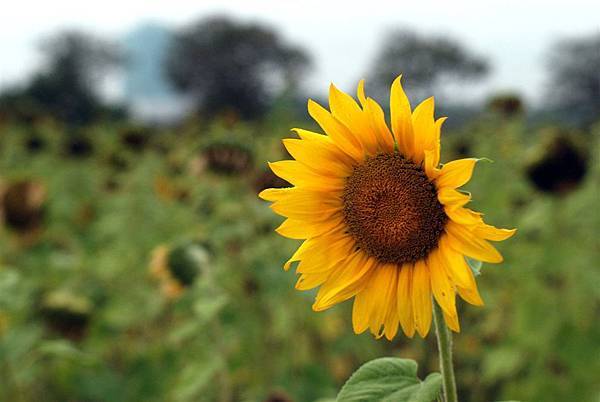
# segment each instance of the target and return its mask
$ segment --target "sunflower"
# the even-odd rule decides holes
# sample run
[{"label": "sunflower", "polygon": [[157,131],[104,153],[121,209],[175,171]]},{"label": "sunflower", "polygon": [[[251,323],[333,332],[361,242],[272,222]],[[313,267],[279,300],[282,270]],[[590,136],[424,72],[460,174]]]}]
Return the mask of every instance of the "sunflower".
[{"label": "sunflower", "polygon": [[168,246],[164,245],[160,245],[153,250],[149,268],[150,268],[150,272],[153,277],[160,281],[162,294],[168,299],[173,300],[179,298],[182,294],[184,290],[184,286],[171,274],[168,263],[170,250]]},{"label": "sunflower", "polygon": [[365,96],[364,81],[359,82],[357,93],[359,104],[350,96],[331,85],[329,94],[330,112],[314,101],[308,100],[308,113],[324,131],[325,135],[302,129],[293,129],[300,139],[284,139],[283,143],[293,159],[269,164],[274,173],[294,186],[289,188],[264,190],[258,196],[272,203],[273,212],[288,218],[275,230],[284,237],[305,240],[283,267],[287,270],[296,262],[299,278],[295,287],[301,291],[320,287],[312,308],[321,311],[354,297],[352,317],[354,332],[361,333],[368,329],[377,337],[393,338],[400,327],[409,338],[416,332],[423,337],[428,334],[432,319],[432,296],[442,309],[446,323],[452,330],[459,332],[456,294],[472,305],[483,305],[472,271],[465,257],[491,263],[501,263],[502,257],[489,241],[502,241],[512,236],[516,230],[499,229],[483,222],[482,214],[465,207],[472,196],[457,189],[469,181],[478,159],[470,158],[455,160],[440,166],[440,131],[445,118],[434,120],[434,98],[428,98],[413,110],[398,78],[392,84],[390,97],[391,131],[387,125],[382,108],[376,101]]}]

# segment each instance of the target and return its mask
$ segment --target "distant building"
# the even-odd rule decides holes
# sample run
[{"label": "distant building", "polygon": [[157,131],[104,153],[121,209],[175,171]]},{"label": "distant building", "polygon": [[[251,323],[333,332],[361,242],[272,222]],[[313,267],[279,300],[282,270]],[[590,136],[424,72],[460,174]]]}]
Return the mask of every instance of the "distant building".
[{"label": "distant building", "polygon": [[168,80],[164,68],[164,62],[172,37],[171,31],[160,25],[152,23],[146,23],[139,26],[124,37],[123,46],[126,54],[124,84],[124,100],[130,113],[133,118],[144,122],[155,123],[167,123],[179,120],[189,111],[190,103],[182,96],[176,92]]}]

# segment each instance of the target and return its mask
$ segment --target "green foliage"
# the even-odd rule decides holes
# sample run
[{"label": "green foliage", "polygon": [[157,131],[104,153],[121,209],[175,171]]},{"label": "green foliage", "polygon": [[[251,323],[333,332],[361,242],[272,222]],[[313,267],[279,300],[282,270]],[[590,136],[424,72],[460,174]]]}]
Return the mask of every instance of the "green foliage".
[{"label": "green foliage", "polygon": [[[155,131],[146,145],[133,153],[120,139],[121,126],[97,125],[84,130],[94,149],[87,158],[73,158],[64,152],[64,128],[50,122],[0,126],[0,188],[14,181],[33,179],[46,187],[43,224],[38,232],[25,234],[0,224],[0,401],[226,401],[261,402],[280,390],[294,402],[333,398],[360,364],[385,355],[415,359],[425,374],[439,370],[433,336],[423,340],[399,335],[391,342],[375,339],[369,334],[353,334],[350,302],[319,314],[310,309],[313,292],[296,292],[294,274],[280,269],[299,242],[282,238],[272,231],[282,222],[256,195],[255,174],[264,172],[265,162],[286,158],[279,140],[294,126],[309,126],[307,122],[292,123],[285,115],[266,125],[237,125],[231,129],[192,122],[173,131]],[[486,213],[486,221],[500,227],[518,227],[517,235],[498,246],[506,259],[502,265],[484,264],[477,279],[485,307],[477,308],[458,301],[462,332],[454,337],[459,400],[466,402],[515,399],[552,402],[593,400],[599,392],[597,377],[600,367],[596,354],[600,330],[597,314],[600,299],[597,232],[600,216],[596,211],[600,177],[598,129],[587,134],[590,159],[584,179],[567,193],[541,193],[526,177],[527,155],[541,143],[538,133],[515,120],[505,121],[496,116],[472,124],[463,131],[442,134],[443,161],[465,155],[494,158],[495,164],[479,164],[466,190],[473,194],[472,208]],[[167,298],[149,269],[154,249],[162,245],[174,246],[200,244],[210,257],[193,282],[176,298]],[[206,168],[202,163],[205,146],[228,137],[250,150],[254,158],[243,172],[225,175]],[[42,306],[47,304],[87,314],[83,328],[57,327]],[[44,140],[44,148],[32,151],[27,144],[32,133]]]},{"label": "green foliage", "polygon": [[343,387],[337,397],[337,402],[430,402],[436,400],[440,394],[442,381],[439,373],[429,374],[423,382],[417,378],[417,363],[411,359],[389,358],[380,358],[369,362],[360,367],[350,378]]}]

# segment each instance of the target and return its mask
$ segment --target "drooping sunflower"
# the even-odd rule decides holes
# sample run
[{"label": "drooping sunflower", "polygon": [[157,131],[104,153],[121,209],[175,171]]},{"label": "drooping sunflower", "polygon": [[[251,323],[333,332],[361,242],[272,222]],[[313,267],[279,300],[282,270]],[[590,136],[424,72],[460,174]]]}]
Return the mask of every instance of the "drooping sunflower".
[{"label": "drooping sunflower", "polygon": [[503,258],[489,241],[502,241],[512,236],[516,230],[500,229],[483,222],[482,214],[465,207],[471,200],[470,194],[457,190],[470,180],[477,158],[455,160],[440,166],[440,131],[445,118],[434,119],[434,98],[428,98],[412,110],[399,78],[392,83],[390,100],[391,130],[386,122],[381,106],[374,100],[365,96],[364,81],[359,82],[357,93],[359,104],[350,96],[331,85],[329,94],[330,112],[314,101],[308,100],[308,112],[326,134],[299,129],[293,129],[300,138],[282,140],[293,159],[269,164],[274,173],[294,186],[289,188],[264,190],[258,196],[273,203],[271,209],[287,218],[275,231],[291,239],[304,239],[303,243],[284,266],[287,271],[297,261],[297,289],[305,290],[321,286],[312,309],[321,311],[354,297],[352,318],[354,331],[359,334],[368,329],[377,337],[393,338],[400,327],[409,338],[416,332],[423,337],[427,336],[432,320],[432,296],[442,309],[447,326],[458,333],[459,325],[456,303],[456,294],[473,305],[483,305],[472,271],[465,258],[469,257],[484,262],[499,263]]}]

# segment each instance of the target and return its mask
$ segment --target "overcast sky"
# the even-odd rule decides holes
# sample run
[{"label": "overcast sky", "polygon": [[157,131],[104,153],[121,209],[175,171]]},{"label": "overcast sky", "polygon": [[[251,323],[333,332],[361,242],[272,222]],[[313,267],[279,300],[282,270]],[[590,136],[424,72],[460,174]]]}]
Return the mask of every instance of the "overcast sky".
[{"label": "overcast sky", "polygon": [[100,2],[57,0],[48,1],[18,0],[4,3],[0,16],[0,48],[3,52],[0,67],[0,89],[26,78],[37,66],[36,45],[43,36],[64,28],[81,28],[115,40],[142,22],[156,22],[175,28],[204,15],[226,13],[243,19],[264,22],[278,29],[287,40],[303,45],[314,56],[315,68],[309,79],[310,89],[326,89],[331,80],[348,90],[364,75],[385,32],[395,27],[408,27],[424,33],[446,33],[459,40],[474,52],[487,56],[494,68],[482,91],[517,90],[532,100],[540,97],[544,84],[544,53],[557,38],[585,35],[600,31],[600,0],[542,1],[443,1],[419,0],[414,2],[398,0],[394,1],[372,0],[358,2],[317,0],[301,1],[257,1],[243,0],[209,1],[107,0]]}]

